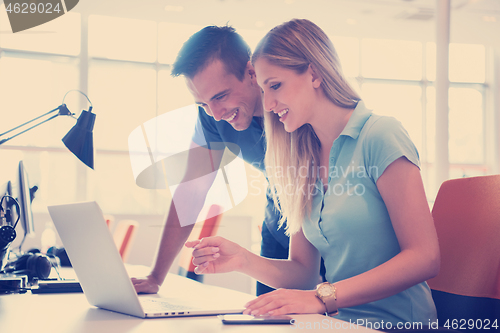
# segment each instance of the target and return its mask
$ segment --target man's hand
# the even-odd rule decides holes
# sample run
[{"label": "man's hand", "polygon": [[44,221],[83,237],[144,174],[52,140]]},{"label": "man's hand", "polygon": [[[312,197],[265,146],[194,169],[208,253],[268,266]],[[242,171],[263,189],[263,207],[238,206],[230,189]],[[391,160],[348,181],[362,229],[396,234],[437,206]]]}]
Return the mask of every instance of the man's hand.
[{"label": "man's hand", "polygon": [[149,276],[142,278],[131,278],[133,285],[135,289],[138,294],[140,293],[153,294],[158,292],[160,287],[160,285],[155,278],[153,278],[150,274]]}]

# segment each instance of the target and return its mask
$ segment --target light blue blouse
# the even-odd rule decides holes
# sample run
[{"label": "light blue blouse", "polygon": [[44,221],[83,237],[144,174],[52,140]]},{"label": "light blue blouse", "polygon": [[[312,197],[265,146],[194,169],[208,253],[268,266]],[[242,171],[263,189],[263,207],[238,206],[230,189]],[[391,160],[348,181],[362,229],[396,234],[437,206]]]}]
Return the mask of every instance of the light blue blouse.
[{"label": "light blue blouse", "polygon": [[[360,101],[341,134],[334,142],[330,152],[328,189],[325,193],[320,178],[316,183],[317,191],[313,198],[311,215],[303,222],[303,231],[306,237],[319,251],[325,262],[327,280],[332,283],[363,273],[386,262],[401,251],[385,204],[376,186],[377,180],[392,162],[403,156],[419,167],[419,158],[417,150],[400,122],[393,118],[375,115]],[[393,296],[381,300],[358,306],[340,309],[338,319],[355,322],[359,319],[374,323],[383,321],[395,324],[399,322],[420,322],[424,325],[436,320],[436,311],[428,285],[424,282]]]}]

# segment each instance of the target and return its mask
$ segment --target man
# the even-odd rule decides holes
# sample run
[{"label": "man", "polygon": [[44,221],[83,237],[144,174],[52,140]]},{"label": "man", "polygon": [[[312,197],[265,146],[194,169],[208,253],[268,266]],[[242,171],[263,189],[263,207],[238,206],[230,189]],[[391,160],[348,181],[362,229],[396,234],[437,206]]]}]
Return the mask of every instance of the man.
[{"label": "man", "polygon": [[[244,160],[264,171],[265,142],[263,136],[263,108],[261,98],[261,90],[256,81],[255,72],[250,62],[250,50],[248,46],[233,28],[209,26],[196,33],[183,45],[173,66],[172,76],[184,75],[188,87],[199,107],[199,114],[188,158],[188,164],[184,180],[195,179],[199,180],[201,176],[209,174],[219,166],[223,151],[221,143],[234,143],[239,146]],[[206,195],[212,184],[213,178],[201,183],[197,181],[196,186],[183,180],[173,195],[182,198],[189,198],[187,207],[175,206],[171,203],[154,266],[147,278],[131,278],[137,293],[156,293],[165,278],[172,263],[190,234],[197,217],[203,205]],[[265,220],[262,226],[261,256],[280,259],[288,259],[288,239],[282,228],[278,230],[279,215],[274,208],[272,198],[268,195]],[[183,220],[181,226],[176,209],[185,209],[188,213],[188,221]],[[273,290],[268,286],[258,283],[257,288],[257,295]],[[209,163],[211,170],[201,170]],[[175,202],[187,202],[181,199]]]}]

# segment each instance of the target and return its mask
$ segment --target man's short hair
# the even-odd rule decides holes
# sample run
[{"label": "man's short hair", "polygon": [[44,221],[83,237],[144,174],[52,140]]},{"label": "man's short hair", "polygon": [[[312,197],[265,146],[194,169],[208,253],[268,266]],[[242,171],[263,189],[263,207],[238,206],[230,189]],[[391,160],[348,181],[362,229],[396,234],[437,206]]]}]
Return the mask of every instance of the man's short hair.
[{"label": "man's short hair", "polygon": [[225,66],[227,72],[233,74],[241,81],[243,80],[246,66],[250,58],[250,49],[240,35],[230,26],[208,26],[192,35],[183,45],[177,56],[172,68],[171,75],[175,77],[181,75],[192,78],[206,67],[212,60],[219,59]]}]

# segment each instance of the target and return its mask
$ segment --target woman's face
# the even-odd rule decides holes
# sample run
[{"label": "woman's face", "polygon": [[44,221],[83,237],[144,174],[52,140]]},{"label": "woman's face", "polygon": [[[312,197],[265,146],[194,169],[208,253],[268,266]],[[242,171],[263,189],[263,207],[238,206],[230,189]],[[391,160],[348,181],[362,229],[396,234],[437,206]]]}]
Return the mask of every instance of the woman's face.
[{"label": "woman's face", "polygon": [[258,84],[261,88],[263,93],[263,103],[265,111],[274,113],[284,125],[286,132],[292,132],[305,124],[310,122],[312,112],[317,95],[316,88],[319,87],[320,83],[310,66],[304,73],[298,74],[292,70],[271,64],[266,58],[260,58],[255,63],[255,70]]}]

